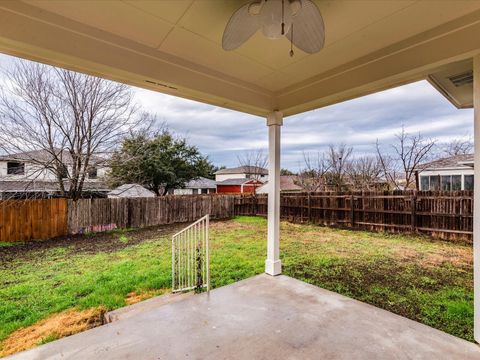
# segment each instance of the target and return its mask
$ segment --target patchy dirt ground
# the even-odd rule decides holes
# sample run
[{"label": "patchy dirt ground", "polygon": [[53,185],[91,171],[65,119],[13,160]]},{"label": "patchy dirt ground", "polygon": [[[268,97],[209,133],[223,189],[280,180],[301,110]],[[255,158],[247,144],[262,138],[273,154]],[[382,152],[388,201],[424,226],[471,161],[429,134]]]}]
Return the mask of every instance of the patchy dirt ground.
[{"label": "patchy dirt ground", "polygon": [[[100,252],[111,253],[128,247],[132,245],[139,244],[151,239],[175,233],[186,225],[184,224],[175,224],[141,229],[123,230],[116,230],[104,233],[97,233],[85,235],[77,235],[46,240],[14,243],[8,246],[0,246],[0,269],[8,265],[10,261],[22,259],[27,260],[36,259],[42,252],[46,252],[52,249],[64,248],[68,248],[72,254],[96,254]],[[123,242],[118,240],[123,236],[128,236],[128,241]]]},{"label": "patchy dirt ground", "polygon": [[79,310],[71,309],[51,316],[28,327],[19,329],[11,334],[8,338],[3,341],[0,353],[0,357],[10,355],[60,338],[78,333],[98,326],[103,324],[103,316],[106,310],[102,307],[79,311]]}]

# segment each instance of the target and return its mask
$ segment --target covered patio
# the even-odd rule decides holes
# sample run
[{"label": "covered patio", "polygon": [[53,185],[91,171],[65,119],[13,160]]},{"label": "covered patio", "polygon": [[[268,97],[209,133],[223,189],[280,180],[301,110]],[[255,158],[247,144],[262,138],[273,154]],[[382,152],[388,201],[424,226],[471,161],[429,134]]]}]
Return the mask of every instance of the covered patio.
[{"label": "covered patio", "polygon": [[189,297],[185,300],[165,305],[122,320],[63,339],[17,355],[13,359],[147,359],[363,359],[428,359],[471,360],[480,358],[480,350],[478,346],[424,325],[363,303],[282,275],[275,277],[260,275],[205,293]]},{"label": "covered patio", "polygon": [[[480,40],[480,1],[315,1],[325,23],[325,47],[312,55],[295,48],[295,56],[289,56],[290,44],[286,37],[272,42],[258,32],[235,51],[222,50],[222,33],[232,14],[247,1],[194,0],[93,2],[75,1],[0,1],[0,52],[242,112],[266,118],[269,140],[269,202],[266,274],[273,276],[281,275],[279,211],[280,151],[281,128],[285,117],[426,78],[457,108],[475,107],[475,211],[480,214]],[[327,358],[375,357],[422,358],[478,358],[480,354],[475,346],[402,318],[282,276],[272,278],[266,275],[212,291],[210,299],[203,295],[130,319],[50,344],[20,356],[30,358],[61,357],[57,352],[66,345],[69,349],[68,357],[87,358],[103,357],[120,358],[167,358],[184,357],[205,358],[306,358],[320,355]],[[475,312],[475,339],[480,342],[480,220],[474,217]],[[136,331],[124,330],[129,323]],[[222,336],[218,336],[219,327],[222,323]]]}]

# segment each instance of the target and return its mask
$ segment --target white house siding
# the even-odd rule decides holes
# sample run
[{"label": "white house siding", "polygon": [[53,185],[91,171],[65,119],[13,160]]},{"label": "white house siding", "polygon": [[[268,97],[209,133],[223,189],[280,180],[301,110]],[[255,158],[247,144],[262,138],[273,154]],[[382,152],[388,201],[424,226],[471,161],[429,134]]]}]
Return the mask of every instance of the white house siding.
[{"label": "white house siding", "polygon": [[8,161],[0,161],[0,178],[7,180],[33,180],[46,181],[53,180],[51,181],[57,180],[55,176],[52,172],[45,169],[38,165],[30,163],[25,163],[24,168],[24,174],[20,175],[8,174],[7,167]]},{"label": "white house siding", "polygon": [[229,179],[241,179],[246,178],[246,174],[240,173],[238,174],[218,174],[215,176],[215,180],[218,182],[220,182]]},{"label": "white house siding", "polygon": [[[6,161],[2,160],[0,163],[0,179],[7,180],[26,180],[49,181],[56,181],[56,175],[52,171],[45,169],[41,166],[36,164],[25,162],[25,171],[23,175],[8,174],[8,169],[7,164],[12,161]],[[97,170],[97,178],[105,178],[108,168],[104,167],[99,167]],[[71,173],[72,171],[72,167],[68,165],[67,170]]]}]

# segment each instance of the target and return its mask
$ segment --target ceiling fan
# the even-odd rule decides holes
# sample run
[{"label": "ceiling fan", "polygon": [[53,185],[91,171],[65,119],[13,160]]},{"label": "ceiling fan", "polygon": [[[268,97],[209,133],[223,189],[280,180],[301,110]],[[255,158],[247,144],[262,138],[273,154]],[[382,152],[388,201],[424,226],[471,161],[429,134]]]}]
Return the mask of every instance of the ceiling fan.
[{"label": "ceiling fan", "polygon": [[311,54],[319,51],[323,48],[325,39],[325,32],[323,20],[319,10],[312,0],[256,0],[241,6],[231,17],[223,33],[222,46],[224,50],[233,50],[238,48],[260,29],[261,29],[264,36],[270,39],[278,39],[283,36],[287,37],[291,44],[290,56],[293,56],[293,45],[307,53]]}]

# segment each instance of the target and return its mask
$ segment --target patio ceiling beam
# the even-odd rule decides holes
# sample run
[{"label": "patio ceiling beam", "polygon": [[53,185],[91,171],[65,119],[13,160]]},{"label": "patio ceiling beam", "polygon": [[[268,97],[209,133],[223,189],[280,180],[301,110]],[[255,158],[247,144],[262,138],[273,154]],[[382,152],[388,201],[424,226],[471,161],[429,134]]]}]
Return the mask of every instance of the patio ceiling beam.
[{"label": "patio ceiling beam", "polygon": [[0,52],[109,79],[152,90],[261,116],[265,116],[272,111],[274,102],[273,93],[265,89],[230,76],[124,38],[57,15],[18,1],[0,2]]}]

